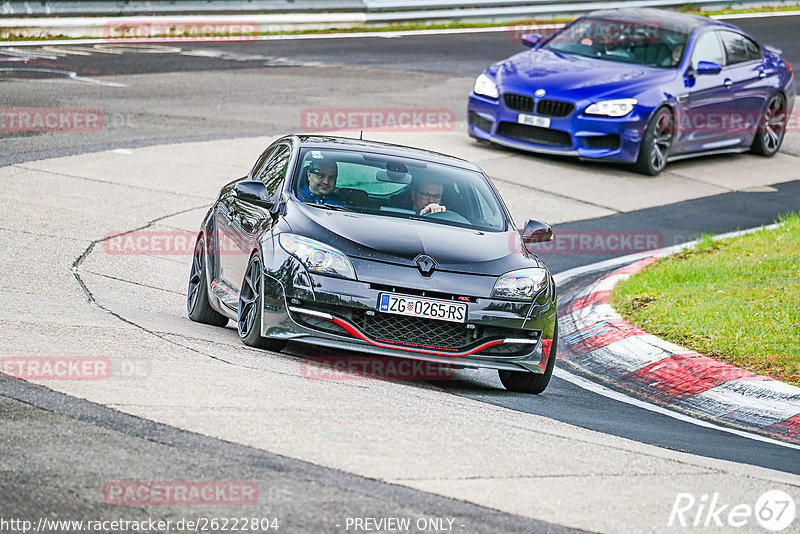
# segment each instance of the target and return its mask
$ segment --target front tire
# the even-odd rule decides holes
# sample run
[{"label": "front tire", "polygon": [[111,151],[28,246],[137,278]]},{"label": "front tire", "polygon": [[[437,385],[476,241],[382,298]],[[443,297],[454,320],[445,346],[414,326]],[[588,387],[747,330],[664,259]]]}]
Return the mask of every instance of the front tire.
[{"label": "front tire", "polygon": [[750,149],[752,153],[766,157],[773,157],[779,150],[785,135],[787,118],[786,111],[786,103],[784,97],[780,94],[776,94],[769,101],[761,118],[757,131]]},{"label": "front tire", "polygon": [[543,374],[529,372],[519,372],[502,370],[498,370],[499,377],[503,385],[507,390],[520,393],[541,394],[547,387],[551,379],[555,364],[558,338],[558,324],[556,323],[554,335],[548,360]]},{"label": "front tire", "polygon": [[215,310],[210,305],[207,290],[207,280],[205,250],[204,237],[201,235],[198,239],[194,250],[192,264],[187,293],[187,310],[189,317],[192,321],[208,324],[215,326],[225,326],[228,322],[228,318]]},{"label": "front tire", "polygon": [[287,345],[285,340],[265,338],[261,334],[261,319],[262,315],[261,288],[263,277],[262,265],[258,254],[254,254],[251,258],[244,276],[238,302],[237,325],[239,336],[243,343],[252,347],[279,352]]},{"label": "front tire", "polygon": [[669,154],[674,132],[674,122],[672,112],[666,107],[660,107],[653,115],[646,129],[642,139],[638,157],[634,167],[637,172],[645,175],[656,176],[665,168]]}]

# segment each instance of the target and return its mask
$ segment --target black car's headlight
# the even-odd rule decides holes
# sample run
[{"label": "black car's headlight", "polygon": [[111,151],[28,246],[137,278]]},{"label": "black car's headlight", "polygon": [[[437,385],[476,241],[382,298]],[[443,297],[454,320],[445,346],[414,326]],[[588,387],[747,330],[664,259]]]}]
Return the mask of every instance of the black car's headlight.
[{"label": "black car's headlight", "polygon": [[284,250],[301,261],[308,270],[322,274],[352,279],[356,279],[355,271],[348,257],[342,252],[321,242],[303,236],[281,232],[279,236],[279,243]]},{"label": "black car's headlight", "polygon": [[547,271],[542,268],[527,268],[508,272],[500,276],[495,283],[492,292],[491,297],[500,299],[531,300],[547,283]]},{"label": "black car's headlight", "polygon": [[594,103],[587,107],[584,113],[587,115],[595,115],[613,117],[621,117],[626,115],[632,111],[638,102],[635,98],[625,98],[619,99],[601,101]]},{"label": "black car's headlight", "polygon": [[487,74],[483,73],[476,78],[473,90],[475,94],[495,99],[500,95],[496,84]]}]

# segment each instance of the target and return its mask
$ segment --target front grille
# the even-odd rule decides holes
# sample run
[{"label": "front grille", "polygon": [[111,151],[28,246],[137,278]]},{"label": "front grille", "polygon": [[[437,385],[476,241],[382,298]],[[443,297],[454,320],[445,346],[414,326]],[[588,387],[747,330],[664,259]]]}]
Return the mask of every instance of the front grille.
[{"label": "front grille", "polygon": [[479,115],[473,111],[469,111],[468,116],[468,121],[470,125],[480,129],[486,132],[491,132],[492,125],[492,121],[483,117]]},{"label": "front grille", "polygon": [[620,137],[616,134],[607,134],[607,135],[584,137],[584,141],[587,147],[593,149],[618,149],[620,145]]},{"label": "front grille", "polygon": [[352,317],[353,323],[367,335],[378,340],[382,340],[396,343],[430,348],[459,349],[473,343],[473,330],[467,329],[465,324],[424,318],[378,313],[371,315],[366,314],[364,310],[353,310]]},{"label": "front grille", "polygon": [[543,99],[537,103],[537,113],[540,115],[555,117],[564,117],[572,113],[575,108],[573,103],[555,100]]},{"label": "front grille", "polygon": [[533,97],[511,93],[505,93],[503,96],[506,107],[510,109],[528,113],[532,113],[535,105]]},{"label": "front grille", "polygon": [[497,129],[497,135],[508,138],[534,144],[558,147],[572,147],[572,139],[569,133],[559,130],[539,127],[509,122],[499,122]]}]

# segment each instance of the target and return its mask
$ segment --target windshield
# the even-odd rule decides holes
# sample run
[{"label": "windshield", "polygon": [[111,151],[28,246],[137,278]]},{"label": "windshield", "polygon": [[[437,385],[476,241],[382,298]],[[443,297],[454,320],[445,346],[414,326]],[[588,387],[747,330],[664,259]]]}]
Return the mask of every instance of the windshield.
[{"label": "windshield", "polygon": [[547,42],[542,48],[559,52],[620,62],[630,63],[662,68],[675,68],[680,64],[691,29],[665,25],[657,20],[609,20],[598,18],[583,18],[566,27]]},{"label": "windshield", "polygon": [[322,150],[306,148],[301,150],[293,184],[293,192],[299,200],[322,209],[335,209],[400,218],[404,218],[491,231],[506,231],[506,215],[495,193],[481,173],[441,164],[407,158],[343,150]]}]

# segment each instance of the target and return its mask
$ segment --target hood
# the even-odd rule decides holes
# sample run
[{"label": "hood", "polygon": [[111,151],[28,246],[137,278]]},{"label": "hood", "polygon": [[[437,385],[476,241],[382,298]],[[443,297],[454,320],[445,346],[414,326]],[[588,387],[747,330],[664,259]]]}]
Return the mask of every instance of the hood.
[{"label": "hood", "polygon": [[560,95],[574,101],[610,96],[635,97],[641,86],[650,87],[661,82],[673,79],[677,75],[675,70],[657,68],[559,53],[544,49],[537,49],[520,53],[490,67],[488,73],[494,75],[498,84],[505,91],[520,91],[531,93],[538,89],[544,89],[549,96]]},{"label": "hood", "polygon": [[542,266],[537,257],[527,253],[523,253],[517,248],[518,240],[515,229],[505,232],[488,232],[451,226],[437,223],[385,216],[328,210],[292,202],[287,217],[293,232],[318,240],[335,247],[351,257],[415,267],[415,258],[421,254],[426,254],[434,259],[438,266],[436,270],[497,276],[514,269]]}]

